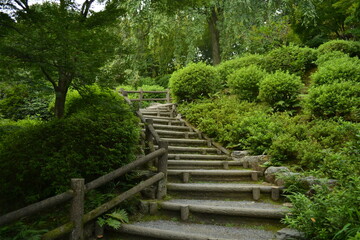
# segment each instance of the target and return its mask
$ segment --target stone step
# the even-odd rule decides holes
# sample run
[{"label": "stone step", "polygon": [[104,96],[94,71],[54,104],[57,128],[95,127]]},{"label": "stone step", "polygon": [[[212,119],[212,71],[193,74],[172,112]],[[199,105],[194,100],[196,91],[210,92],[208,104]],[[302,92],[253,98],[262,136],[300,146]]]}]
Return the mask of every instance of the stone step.
[{"label": "stone step", "polygon": [[154,220],[156,221],[139,222],[131,224],[123,224],[118,232],[129,234],[126,238],[120,238],[125,240],[144,239],[152,239],[185,240],[256,240],[273,239],[275,235],[275,231],[245,227],[228,227],[209,224],[199,224],[178,222],[162,220]]},{"label": "stone step", "polygon": [[[277,205],[269,203],[263,203],[251,201],[232,201],[210,200],[203,200],[181,199],[172,199],[172,200],[156,203],[158,202],[148,202],[148,204],[155,204],[162,209],[167,210],[180,212],[180,218],[185,221],[189,219],[189,214],[194,213],[208,214],[222,216],[233,216],[249,218],[274,219],[280,219],[284,217],[290,211],[282,205]],[[151,207],[154,209],[154,206]]]},{"label": "stone step", "polygon": [[158,129],[162,130],[179,131],[188,132],[192,132],[192,129],[186,126],[177,126],[169,125],[157,124],[153,124],[153,125],[156,130]]},{"label": "stone step", "polygon": [[169,181],[174,183],[173,179],[177,181],[181,180],[182,182],[187,183],[190,181],[220,181],[218,180],[225,181],[258,181],[259,172],[255,171],[247,170],[224,170],[216,169],[218,170],[198,169],[191,169],[193,170],[185,169],[169,169],[168,172]]},{"label": "stone step", "polygon": [[176,154],[170,153],[169,155],[168,153],[168,158],[171,159],[179,160],[184,159],[190,160],[193,159],[212,160],[232,160],[232,158],[231,157],[227,155],[223,155],[217,154],[218,155],[208,154]]},{"label": "stone step", "polygon": [[154,119],[155,121],[155,119],[159,120],[157,119],[164,120],[173,121],[177,120],[180,121],[179,118],[169,117],[154,116],[146,114],[147,113],[143,113],[144,118],[147,119]]},{"label": "stone step", "polygon": [[[185,122],[183,121],[177,120],[179,119],[174,120],[160,119],[153,119],[152,117],[154,124],[158,124],[170,126],[185,126]],[[147,118],[149,118],[148,116]]]},{"label": "stone step", "polygon": [[145,116],[149,116],[153,117],[151,116],[162,117],[174,117],[173,114],[173,113],[166,111],[141,111],[141,113]]},{"label": "stone step", "polygon": [[194,168],[198,169],[200,166],[202,169],[207,168],[222,168],[226,169],[232,166],[236,166],[239,167],[243,165],[244,164],[240,161],[222,161],[210,160],[212,161],[204,160],[168,160],[168,164],[169,168],[181,168],[194,169]]},{"label": "stone step", "polygon": [[167,138],[162,137],[160,138],[164,141],[166,141],[172,146],[194,146],[192,145],[200,146],[204,146],[211,147],[211,142],[206,140],[200,139],[191,139]]},{"label": "stone step", "polygon": [[261,184],[227,183],[168,183],[167,186],[168,192],[172,192],[180,194],[183,196],[196,198],[200,197],[206,199],[214,197],[220,197],[236,199],[247,200],[251,199],[254,200],[260,200],[260,198],[270,198],[276,201],[280,199],[280,193],[282,189],[281,187]]},{"label": "stone step", "polygon": [[[169,153],[199,153],[204,154],[215,153],[220,154],[222,153],[221,150],[220,150],[216,148],[202,147],[188,147],[174,146],[170,146],[168,147]],[[159,148],[157,147],[159,146],[155,145],[156,148]]]},{"label": "stone step", "polygon": [[199,135],[198,133],[194,132],[181,132],[177,131],[163,130],[156,130],[160,137],[170,137],[183,138],[187,139],[192,138],[201,138],[201,134]]}]

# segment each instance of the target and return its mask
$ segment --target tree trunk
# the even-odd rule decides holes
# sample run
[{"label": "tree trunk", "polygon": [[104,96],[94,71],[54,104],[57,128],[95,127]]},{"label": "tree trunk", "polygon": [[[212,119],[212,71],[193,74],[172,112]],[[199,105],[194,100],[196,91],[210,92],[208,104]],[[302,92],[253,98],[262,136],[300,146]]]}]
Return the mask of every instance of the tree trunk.
[{"label": "tree trunk", "polygon": [[55,117],[60,119],[61,118],[64,116],[65,110],[65,103],[66,99],[67,89],[63,89],[59,87],[56,89],[55,90],[56,97],[55,102],[55,110],[54,108]]},{"label": "tree trunk", "polygon": [[213,7],[211,11],[211,15],[209,19],[208,20],[209,28],[211,36],[211,40],[212,54],[213,65],[217,65],[220,64],[221,60],[220,51],[219,32],[218,28],[217,27],[217,20],[218,22],[217,12],[215,7]]}]

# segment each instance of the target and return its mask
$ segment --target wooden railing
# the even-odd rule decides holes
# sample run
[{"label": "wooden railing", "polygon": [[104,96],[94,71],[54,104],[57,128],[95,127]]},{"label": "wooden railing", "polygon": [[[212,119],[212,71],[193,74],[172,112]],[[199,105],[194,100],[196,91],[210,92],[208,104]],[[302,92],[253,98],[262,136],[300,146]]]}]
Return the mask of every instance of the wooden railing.
[{"label": "wooden railing", "polygon": [[[46,233],[41,238],[45,240],[55,239],[66,234],[71,232],[71,240],[84,239],[84,233],[83,226],[88,222],[100,216],[109,210],[115,207],[123,201],[133,196],[142,190],[157,182],[157,192],[156,197],[160,199],[166,196],[167,191],[166,187],[167,177],[168,143],[161,140],[154,128],[151,120],[144,118],[140,111],[135,111],[138,116],[145,125],[145,139],[148,141],[150,153],[143,157],[129,164],[100,177],[86,184],[84,179],[71,179],[71,189],[65,192],[33,204],[23,208],[6,214],[0,217],[0,226],[8,224],[27,216],[31,216],[51,207],[53,207],[66,202],[71,201],[70,218],[70,222]],[[97,188],[111,181],[124,175],[137,167],[142,166],[157,159],[157,174],[144,181],[127,191],[87,213],[88,214],[84,214],[84,202],[85,194],[89,191]],[[156,151],[154,147],[154,141],[159,147]],[[131,105],[131,101],[126,97],[123,98]]]},{"label": "wooden railing", "polygon": [[[129,91],[125,91],[122,87],[119,92],[125,97],[128,97],[128,94],[135,93],[139,94],[139,97],[134,99],[128,99],[132,102],[140,102],[140,104],[144,101],[165,101],[168,103],[170,103],[172,99],[171,100],[170,91],[168,88],[166,91],[144,91],[141,89],[137,91],[133,90]],[[144,98],[144,94],[147,94],[145,93],[161,94],[165,94],[165,97],[163,98]]]}]

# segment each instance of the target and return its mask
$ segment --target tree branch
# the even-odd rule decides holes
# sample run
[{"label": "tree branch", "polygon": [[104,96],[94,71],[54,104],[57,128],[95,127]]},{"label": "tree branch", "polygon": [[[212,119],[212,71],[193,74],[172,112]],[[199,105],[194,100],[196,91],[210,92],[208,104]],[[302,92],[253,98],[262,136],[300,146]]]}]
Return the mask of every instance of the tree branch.
[{"label": "tree branch", "polygon": [[89,12],[90,8],[92,4],[95,0],[86,0],[83,4],[81,10],[81,15],[85,18],[86,18]]},{"label": "tree branch", "polygon": [[53,86],[55,90],[57,87],[56,83],[46,71],[44,68],[45,67],[40,67],[42,72],[45,76],[48,81],[51,82],[51,83]]}]

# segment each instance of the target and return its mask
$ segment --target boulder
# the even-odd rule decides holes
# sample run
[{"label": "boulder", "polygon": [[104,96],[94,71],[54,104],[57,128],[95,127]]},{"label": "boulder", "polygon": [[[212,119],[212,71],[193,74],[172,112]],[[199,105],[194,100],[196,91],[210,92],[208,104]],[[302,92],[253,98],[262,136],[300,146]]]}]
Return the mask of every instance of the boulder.
[{"label": "boulder", "polygon": [[231,154],[232,157],[235,158],[234,160],[242,159],[244,157],[248,155],[249,155],[249,151],[233,151]]},{"label": "boulder", "polygon": [[304,240],[306,239],[304,233],[298,231],[298,230],[288,228],[284,228],[280,230],[276,233],[276,239],[279,240]]},{"label": "boulder", "polygon": [[271,166],[266,169],[264,173],[265,177],[265,180],[270,183],[276,184],[279,186],[283,186],[285,182],[279,179],[278,180],[278,175],[285,173],[290,173],[290,170],[286,167],[277,167]]}]

